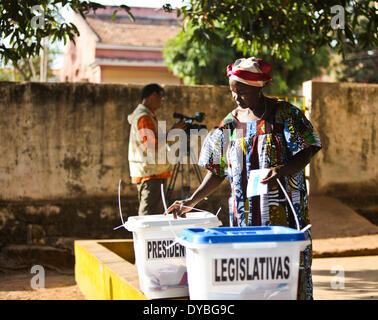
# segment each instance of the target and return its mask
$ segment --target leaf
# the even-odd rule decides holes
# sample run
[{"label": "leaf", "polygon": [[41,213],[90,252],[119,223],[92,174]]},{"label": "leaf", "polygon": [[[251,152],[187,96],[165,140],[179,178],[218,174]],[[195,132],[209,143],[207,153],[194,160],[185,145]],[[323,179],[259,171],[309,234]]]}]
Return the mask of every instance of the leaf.
[{"label": "leaf", "polygon": [[135,19],[133,15],[129,6],[125,5],[121,5],[120,7],[125,10],[128,14],[129,17],[132,22],[135,22]]},{"label": "leaf", "polygon": [[172,4],[167,3],[162,6],[164,7],[162,7],[165,12],[171,13],[173,10],[172,6],[170,5]]},{"label": "leaf", "polygon": [[121,5],[120,7],[125,10],[128,11],[130,11],[131,10],[129,6],[125,5]]},{"label": "leaf", "polygon": [[114,10],[113,15],[112,13],[111,19],[112,21],[116,20],[116,17],[118,10]]}]

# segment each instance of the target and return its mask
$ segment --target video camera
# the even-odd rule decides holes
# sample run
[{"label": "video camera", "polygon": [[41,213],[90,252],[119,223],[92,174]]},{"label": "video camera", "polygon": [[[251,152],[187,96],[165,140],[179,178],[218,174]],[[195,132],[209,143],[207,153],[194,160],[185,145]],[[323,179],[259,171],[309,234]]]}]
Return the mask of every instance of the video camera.
[{"label": "video camera", "polygon": [[178,113],[175,112],[173,115],[174,118],[177,118],[184,121],[187,125],[187,126],[186,130],[188,131],[191,129],[195,129],[199,130],[208,128],[205,126],[207,125],[193,124],[193,121],[202,122],[205,116],[205,113],[201,112],[196,112],[194,117],[187,116],[182,114]]}]

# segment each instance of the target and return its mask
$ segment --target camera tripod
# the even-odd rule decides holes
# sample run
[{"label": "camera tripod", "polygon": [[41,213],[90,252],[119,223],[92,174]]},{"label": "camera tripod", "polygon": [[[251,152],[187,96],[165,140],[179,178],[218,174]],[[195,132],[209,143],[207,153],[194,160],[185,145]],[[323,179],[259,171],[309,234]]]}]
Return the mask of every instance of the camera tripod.
[{"label": "camera tripod", "polygon": [[[178,163],[175,164],[172,171],[172,176],[169,181],[167,189],[167,194],[166,194],[168,201],[171,201],[172,193],[174,189],[178,174],[181,173],[181,199],[186,199],[190,197],[190,178],[191,172],[194,172],[200,184],[202,181],[202,175],[194,157],[193,150],[190,145],[190,140],[188,137],[187,142],[187,154],[179,159]],[[188,158],[188,151],[189,153],[189,164],[183,164],[185,158]]]}]

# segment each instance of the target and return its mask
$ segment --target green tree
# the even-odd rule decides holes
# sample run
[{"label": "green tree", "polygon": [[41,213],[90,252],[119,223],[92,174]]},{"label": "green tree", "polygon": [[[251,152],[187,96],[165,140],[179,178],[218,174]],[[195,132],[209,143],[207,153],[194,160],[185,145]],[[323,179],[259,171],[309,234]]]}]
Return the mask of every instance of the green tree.
[{"label": "green tree", "polygon": [[[296,44],[300,42],[305,51],[314,53],[325,45],[329,46],[338,53],[343,54],[354,48],[366,49],[373,45],[377,46],[378,42],[377,26],[378,22],[375,1],[363,0],[305,0],[291,1],[287,0],[281,1],[269,0],[188,0],[186,5],[178,10],[178,15],[183,14],[184,20],[189,21],[194,29],[191,41],[205,44],[219,42],[218,29],[225,30],[232,40],[232,44],[245,54],[252,48],[254,52],[267,52],[280,58],[288,59]],[[363,21],[369,22],[362,28]]]},{"label": "green tree", "polygon": [[[42,43],[44,38],[49,38],[50,44],[52,44],[56,41],[64,41],[66,44],[67,38],[73,41],[75,36],[79,36],[79,32],[76,26],[72,23],[68,23],[61,17],[60,12],[63,8],[69,8],[78,13],[85,19],[85,14],[93,10],[106,7],[93,1],[67,0],[1,0],[0,5],[0,58],[4,59],[5,65],[10,61],[16,63],[21,59],[28,59],[31,57],[39,55],[42,48]],[[118,8],[126,11],[132,20],[133,17],[128,6],[123,5]],[[112,19],[116,17],[117,9],[113,14]]]},{"label": "green tree", "polygon": [[351,52],[346,55],[344,59],[336,61],[334,69],[335,69],[336,79],[341,82],[353,82],[374,83],[378,83],[378,49],[372,49],[370,50],[356,50]]},{"label": "green tree", "polygon": [[[175,75],[183,79],[185,84],[217,84],[228,85],[228,79],[226,73],[226,66],[245,54],[232,46],[232,39],[227,36],[227,32],[217,27],[217,37],[224,40],[212,44],[202,45],[192,39],[195,29],[189,22],[184,31],[182,31],[174,38],[168,41],[163,49],[164,57],[164,61]],[[303,82],[321,74],[321,68],[327,68],[330,59],[327,47],[323,47],[314,54],[311,52],[305,51],[303,45],[300,43],[293,48],[290,56],[287,60],[271,55],[265,46],[261,52],[255,52],[251,49],[246,53],[250,55],[255,55],[262,58],[272,64],[273,68],[271,74],[273,78],[273,84],[267,87],[267,92],[273,94],[287,94],[294,93],[301,86]]]},{"label": "green tree", "polygon": [[[40,81],[41,64],[41,60],[40,56],[35,56],[25,59],[21,59],[16,62],[10,63],[4,67],[0,68],[0,81]],[[48,48],[47,69],[47,81],[55,76],[53,72],[52,65],[57,55],[61,53],[57,48],[50,47]]]},{"label": "green tree", "polygon": [[[223,43],[206,46],[192,40],[195,29],[189,25],[185,29],[178,33],[175,38],[168,40],[163,49],[164,61],[172,72],[177,76],[183,79],[184,83],[188,85],[195,84],[226,84],[226,67],[237,55],[237,50],[231,46],[231,40],[224,37]],[[219,37],[224,36],[224,31],[219,29],[217,32]]]},{"label": "green tree", "polygon": [[[354,48],[348,52],[343,57],[339,55],[332,56],[331,71],[334,75],[335,79],[342,82],[348,81],[355,82],[378,83],[378,46],[372,46],[369,48],[364,49],[358,48]],[[356,29],[356,33],[364,32],[370,22],[365,19],[362,19],[360,27]]]},{"label": "green tree", "polygon": [[[187,4],[177,10],[178,17],[182,14],[184,21],[190,21],[195,29],[192,36],[193,41],[204,44],[218,40],[217,29],[226,30],[236,47],[245,53],[250,47],[260,51],[265,46],[270,54],[280,57],[288,58],[294,44],[301,42],[306,51],[315,51],[327,44],[342,54],[352,47],[364,49],[378,44],[377,25],[377,11],[375,7],[375,1],[367,0],[280,0],[186,0]],[[91,10],[105,7],[93,1],[67,0],[1,0],[0,5],[0,39],[9,39],[9,46],[4,43],[0,43],[0,57],[14,61],[39,54],[43,37],[50,37],[51,44],[58,40],[74,40],[74,35],[80,35],[75,25],[60,19],[59,11],[65,6],[84,16]],[[334,6],[341,6],[345,11],[345,23],[342,29],[334,28],[334,20],[338,13],[333,12]],[[31,8],[36,5],[43,9],[43,28],[33,26],[32,21],[36,14]],[[368,22],[361,32],[356,33],[355,29],[359,27],[363,18]],[[119,8],[125,10],[133,20],[129,6],[123,5]],[[168,4],[162,7],[168,12],[172,7]],[[112,16],[115,18],[116,10]]]},{"label": "green tree", "polygon": [[[310,52],[314,54],[327,45],[342,55],[356,48],[364,50],[378,45],[377,24],[377,11],[375,7],[375,1],[365,0],[280,0],[186,0],[187,4],[177,10],[177,15],[182,16],[185,23],[190,22],[193,29],[190,40],[191,46],[212,46],[223,42],[221,35],[224,30],[231,41],[231,46],[246,55],[250,50],[252,54],[265,53],[287,61],[292,53],[297,50],[297,44],[301,45],[304,52]],[[79,33],[75,25],[71,23],[67,23],[61,18],[59,13],[62,8],[69,8],[85,17],[86,13],[105,6],[91,1],[69,0],[1,0],[0,5],[0,56],[6,63],[10,60],[15,63],[21,59],[26,59],[40,54],[43,39],[48,37],[50,42],[73,40]],[[42,17],[43,27],[32,26],[37,14],[31,9],[36,5],[44,11]],[[334,25],[342,20],[335,20],[339,13],[334,11],[335,6],[341,6],[345,19],[341,29]],[[133,20],[129,6],[123,5],[119,8],[125,10]],[[168,12],[172,7],[168,4],[162,7]],[[114,19],[117,12],[116,9],[112,17]],[[368,22],[362,26],[363,21]]]}]

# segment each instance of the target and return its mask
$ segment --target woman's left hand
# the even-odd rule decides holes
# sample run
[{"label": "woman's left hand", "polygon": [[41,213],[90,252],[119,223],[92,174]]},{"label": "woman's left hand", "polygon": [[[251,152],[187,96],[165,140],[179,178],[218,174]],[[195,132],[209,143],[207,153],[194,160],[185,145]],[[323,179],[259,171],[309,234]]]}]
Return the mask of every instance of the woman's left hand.
[{"label": "woman's left hand", "polygon": [[264,184],[268,183],[275,182],[276,179],[294,174],[305,168],[305,166],[310,162],[312,155],[320,148],[315,146],[311,146],[297,153],[290,159],[288,161],[285,165],[281,165],[271,168],[269,172],[265,178],[259,181]]},{"label": "woman's left hand", "polygon": [[278,166],[276,167],[270,168],[270,170],[265,178],[260,181],[263,184],[265,184],[273,182],[277,179],[281,177],[282,177],[281,170],[283,166]]}]

